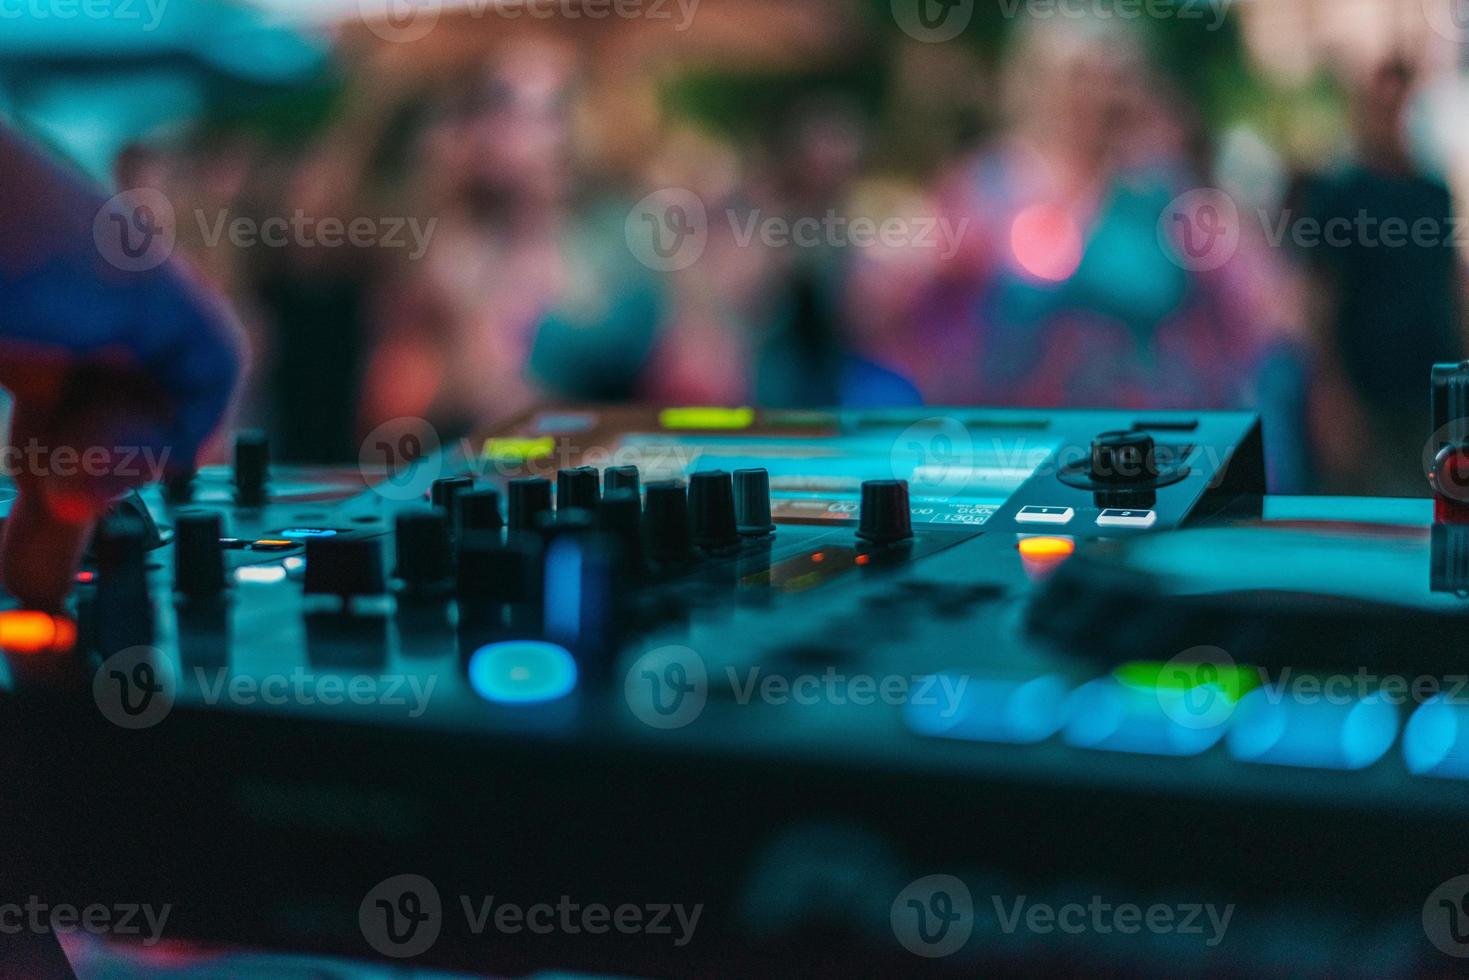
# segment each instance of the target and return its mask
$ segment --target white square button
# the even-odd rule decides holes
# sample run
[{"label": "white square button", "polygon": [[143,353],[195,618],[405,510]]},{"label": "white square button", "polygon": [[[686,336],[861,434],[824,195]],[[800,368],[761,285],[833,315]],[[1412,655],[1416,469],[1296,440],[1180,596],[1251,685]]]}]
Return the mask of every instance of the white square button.
[{"label": "white square button", "polygon": [[1059,506],[1043,506],[1029,505],[1021,508],[1016,514],[1015,520],[1020,523],[1056,525],[1063,525],[1071,521],[1074,516],[1074,508]]},{"label": "white square button", "polygon": [[1156,512],[1151,509],[1147,510],[1115,509],[1102,510],[1096,521],[1096,525],[1106,527],[1141,528],[1148,528],[1154,525],[1157,517]]}]

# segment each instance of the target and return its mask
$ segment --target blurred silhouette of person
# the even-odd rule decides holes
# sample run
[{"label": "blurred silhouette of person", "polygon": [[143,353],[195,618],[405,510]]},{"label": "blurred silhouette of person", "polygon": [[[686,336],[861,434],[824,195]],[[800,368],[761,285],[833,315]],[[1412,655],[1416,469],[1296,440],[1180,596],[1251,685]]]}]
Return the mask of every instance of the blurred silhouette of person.
[{"label": "blurred silhouette of person", "polygon": [[1394,57],[1374,67],[1352,92],[1356,154],[1349,166],[1315,180],[1305,195],[1307,214],[1321,230],[1320,244],[1301,250],[1311,281],[1312,318],[1321,353],[1323,402],[1318,427],[1331,489],[1343,493],[1415,495],[1427,494],[1420,455],[1427,436],[1426,404],[1429,369],[1434,362],[1459,360],[1465,357],[1461,305],[1463,276],[1453,239],[1454,210],[1450,192],[1442,182],[1420,171],[1410,156],[1404,117],[1414,90],[1414,70],[1408,62]]},{"label": "blurred silhouette of person", "polygon": [[1247,271],[1243,255],[1209,272],[1191,272],[1159,240],[1159,219],[1174,196],[1203,184],[1187,161],[1188,130],[1159,95],[1165,88],[1152,70],[1134,33],[1093,21],[1056,21],[1032,26],[1020,39],[1005,74],[1009,132],[950,177],[945,189],[952,221],[971,220],[957,258],[937,270],[937,284],[915,328],[922,386],[931,400],[1045,406],[1223,408],[1236,405],[1262,338],[1257,315],[1231,280]]}]

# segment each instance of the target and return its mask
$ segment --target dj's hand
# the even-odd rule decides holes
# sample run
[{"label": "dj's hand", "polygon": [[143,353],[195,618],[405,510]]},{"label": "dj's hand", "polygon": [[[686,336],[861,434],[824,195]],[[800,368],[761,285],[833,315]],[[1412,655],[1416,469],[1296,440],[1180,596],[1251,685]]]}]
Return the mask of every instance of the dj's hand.
[{"label": "dj's hand", "polygon": [[10,441],[4,452],[4,472],[14,478],[18,493],[0,539],[0,583],[28,607],[53,610],[63,603],[93,525],[113,500],[130,488],[193,467],[201,446],[219,422],[231,401],[242,358],[237,331],[224,307],[171,260],[145,271],[128,271],[109,261],[93,232],[104,199],[65,174],[12,134],[0,129],[0,346],[0,382],[15,398]]}]

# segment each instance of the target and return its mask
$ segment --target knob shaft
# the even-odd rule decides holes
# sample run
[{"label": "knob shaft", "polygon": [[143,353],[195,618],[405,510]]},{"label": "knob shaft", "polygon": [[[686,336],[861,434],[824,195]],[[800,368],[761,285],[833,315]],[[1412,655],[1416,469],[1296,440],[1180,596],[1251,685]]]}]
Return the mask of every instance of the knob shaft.
[{"label": "knob shaft", "polygon": [[381,548],[375,539],[334,537],[308,539],[306,546],[306,566],[303,590],[308,594],[334,595],[342,597],[382,595],[387,589]]},{"label": "knob shaft", "polygon": [[461,540],[457,568],[456,589],[462,614],[473,615],[476,609],[506,603],[533,603],[540,599],[540,549],[538,540],[529,536],[514,536],[503,542],[498,534],[480,532],[468,534]]},{"label": "knob shaft", "polygon": [[728,471],[716,470],[696,473],[690,478],[689,493],[689,506],[693,543],[705,549],[720,549],[736,544],[739,538],[737,527],[732,478]]},{"label": "knob shaft", "polygon": [[453,583],[453,565],[447,518],[441,510],[405,512],[397,516],[395,529],[397,576],[403,581],[406,591],[411,595],[433,595],[446,593]]},{"label": "knob shaft", "polygon": [[174,590],[194,599],[206,599],[219,595],[226,587],[224,552],[221,544],[222,524],[220,516],[214,513],[180,514],[175,523],[174,554]]},{"label": "knob shaft", "polygon": [[598,515],[599,527],[616,546],[620,567],[633,572],[642,566],[642,505],[637,492],[629,489],[618,489],[605,494],[600,501]]},{"label": "knob shaft", "polygon": [[661,562],[680,562],[690,558],[691,548],[687,494],[684,486],[671,482],[655,482],[647,484],[644,523],[648,557]]},{"label": "knob shaft", "polygon": [[876,544],[887,544],[913,538],[908,482],[897,480],[870,480],[861,485],[861,510],[858,537]]},{"label": "knob shaft", "polygon": [[595,511],[600,493],[600,478],[597,469],[587,466],[559,470],[557,475],[556,504],[558,510],[577,509],[591,511]]},{"label": "knob shaft", "polygon": [[762,468],[736,470],[733,476],[737,528],[740,535],[755,537],[767,535],[776,529],[771,519],[769,472]]},{"label": "knob shaft", "polygon": [[265,504],[269,497],[269,440],[263,432],[247,431],[239,434],[235,441],[234,477],[236,500],[239,505],[247,507],[257,507]]},{"label": "knob shaft", "polygon": [[548,479],[537,477],[527,477],[510,480],[508,484],[508,508],[509,526],[512,531],[535,531],[539,515],[551,509],[551,485]]},{"label": "knob shaft", "polygon": [[139,518],[128,514],[119,514],[107,518],[100,524],[95,540],[98,574],[95,606],[97,639],[104,657],[132,647],[152,645],[155,637],[153,610],[147,582],[146,563],[147,527]]}]

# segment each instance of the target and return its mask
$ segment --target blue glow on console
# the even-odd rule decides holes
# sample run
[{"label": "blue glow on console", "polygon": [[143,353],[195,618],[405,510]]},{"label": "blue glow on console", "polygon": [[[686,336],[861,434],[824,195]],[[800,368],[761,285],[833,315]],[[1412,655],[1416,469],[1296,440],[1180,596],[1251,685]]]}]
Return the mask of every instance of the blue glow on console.
[{"label": "blue glow on console", "polygon": [[525,640],[494,642],[478,649],[471,656],[468,663],[468,676],[471,687],[484,699],[495,703],[519,705],[541,703],[560,699],[575,689],[579,677],[575,660],[565,648],[549,642]]},{"label": "blue glow on console", "polygon": [[975,741],[1022,744],[1040,742],[1054,734],[1061,726],[1063,705],[1068,688],[1061,678],[1051,674],[1024,680],[982,678],[955,673],[943,673],[922,681],[917,689],[926,695],[909,699],[904,708],[905,720],[911,730],[920,735]]},{"label": "blue glow on console", "polygon": [[1064,739],[1071,745],[1088,749],[1171,756],[1190,756],[1202,753],[1217,743],[1224,734],[1225,726],[1221,720],[1208,715],[1198,716],[1178,700],[1178,693],[1137,688],[1108,677],[1089,682],[1072,693],[1066,701]]},{"label": "blue glow on console", "polygon": [[1449,778],[1469,779],[1469,706],[1451,702],[1446,694],[1440,693],[1425,701],[1410,717],[1403,735],[1402,752],[1406,766],[1413,774]]},{"label": "blue glow on console", "polygon": [[1396,707],[1379,697],[1353,698],[1343,702],[1320,700],[1303,701],[1277,689],[1260,688],[1242,697],[1231,723],[1228,744],[1231,755],[1242,761],[1288,766],[1356,770],[1371,765],[1390,749],[1397,735],[1398,721]]}]

